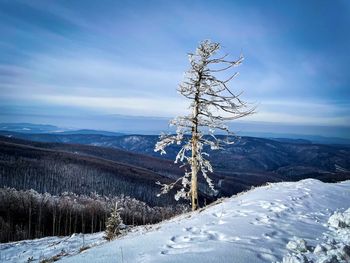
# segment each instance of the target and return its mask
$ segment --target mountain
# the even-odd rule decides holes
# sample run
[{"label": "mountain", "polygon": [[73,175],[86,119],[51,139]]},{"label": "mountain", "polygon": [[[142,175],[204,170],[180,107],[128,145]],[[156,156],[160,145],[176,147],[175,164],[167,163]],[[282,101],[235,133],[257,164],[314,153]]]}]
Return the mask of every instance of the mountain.
[{"label": "mountain", "polygon": [[97,134],[108,136],[117,136],[124,135],[124,133],[113,132],[109,131],[97,130],[85,129],[82,129],[78,130],[70,130],[59,132],[57,133],[62,134],[89,134],[94,135],[92,134],[99,135]]},{"label": "mountain", "polygon": [[11,131],[15,132],[28,133],[46,133],[62,131],[59,127],[52,125],[39,124],[25,123],[0,123],[0,130]]},{"label": "mountain", "polygon": [[[53,194],[58,194],[62,191],[70,191],[80,194],[95,191],[101,194],[118,194],[122,193],[137,198],[150,204],[158,203],[164,201],[164,204],[175,203],[171,193],[163,198],[154,198],[160,189],[154,185],[156,181],[166,182],[173,181],[183,175],[184,171],[177,166],[172,160],[163,159],[120,149],[76,144],[50,143],[35,142],[0,136],[0,180],[1,186],[14,187],[20,189],[28,189],[32,188],[40,192],[48,191]],[[247,173],[244,177],[227,176],[214,173],[212,177],[220,196],[228,196],[248,189],[252,186],[260,185],[269,182],[282,181],[277,176],[266,174],[262,176]],[[141,198],[129,190],[125,192],[114,190],[124,181],[118,181],[121,175],[131,176],[129,169],[135,173],[146,181],[135,180],[135,184],[139,183],[139,188],[147,188],[150,184],[149,195],[145,189],[146,195]],[[203,178],[199,178],[199,184],[200,200],[207,202],[213,200],[212,193],[208,192],[208,188]],[[92,176],[92,181],[101,180],[105,183],[94,185],[82,183]],[[109,169],[111,165],[117,169],[106,174],[98,171]],[[113,173],[118,176],[112,184],[107,180],[113,179]],[[56,185],[52,183],[51,178],[58,176]],[[72,173],[82,179],[72,178]],[[96,163],[100,164],[98,168],[94,167]],[[122,171],[117,168],[124,167]]]},{"label": "mountain", "polygon": [[[214,167],[214,172],[211,176],[216,187],[219,191],[219,196],[229,196],[248,189],[252,186],[262,185],[267,182],[294,181],[307,178],[315,178],[327,182],[333,182],[350,179],[350,147],[314,144],[297,142],[297,143],[279,141],[267,139],[250,137],[242,137],[233,144],[225,146],[224,150],[210,152],[210,158]],[[183,174],[183,170],[173,163],[178,148],[170,147],[165,156],[154,152],[153,148],[158,138],[157,136],[143,135],[108,136],[95,134],[29,134],[9,132],[1,132],[4,136],[1,140],[17,140],[13,137],[36,141],[48,141],[49,143],[23,141],[19,144],[27,144],[40,148],[48,148],[55,151],[62,151],[72,153],[77,157],[97,158],[102,160],[122,163],[127,165],[144,169],[151,173],[156,173],[170,180],[174,180]],[[201,193],[209,194],[206,185],[203,180],[199,183]]]},{"label": "mountain", "polygon": [[52,125],[41,124],[23,123],[0,123],[0,131],[5,131],[22,133],[39,134],[90,134],[94,135],[93,134],[97,135],[97,134],[109,136],[116,136],[123,135],[123,133],[108,131],[99,130],[85,129],[72,129],[62,128]]},{"label": "mountain", "polygon": [[[242,175],[246,173],[261,173],[285,180],[294,180],[312,177],[327,181],[333,177],[335,181],[343,176],[339,172],[349,173],[350,169],[350,147],[337,145],[331,145],[317,144],[301,141],[268,139],[252,137],[237,137],[234,144],[225,146],[223,150],[217,151],[210,151],[210,158],[216,172],[222,175]],[[158,139],[158,136],[148,135],[133,135],[109,136],[94,134],[75,134],[71,135],[55,134],[26,134],[2,131],[0,134],[29,140],[45,142],[55,142],[83,144],[122,149],[146,155],[174,160],[178,147],[174,146],[168,148],[167,154],[162,156],[158,153],[154,152],[154,146]]]},{"label": "mountain", "polygon": [[[133,228],[125,235],[111,242],[106,242],[102,237],[102,233],[84,236],[77,234],[66,237],[54,237],[10,243],[0,245],[0,249],[3,258],[9,262],[25,262],[29,257],[34,262],[41,260],[59,260],[64,263],[94,262],[98,263],[121,262],[191,262],[196,263],[229,262],[246,263],[274,262],[281,261],[288,253],[288,249],[292,249],[293,253],[287,262],[312,262],[304,260],[301,251],[305,251],[307,256],[317,257],[324,262],[348,262],[350,241],[347,234],[350,230],[346,220],[350,220],[350,215],[345,212],[350,201],[350,181],[333,184],[323,183],[317,180],[309,179],[297,182],[276,183],[254,189],[248,192],[219,201],[199,211],[184,214],[158,224]],[[317,246],[327,235],[331,243],[327,244],[327,241]]]},{"label": "mountain", "polygon": [[[168,127],[168,123],[171,118],[157,117],[134,116],[114,115],[104,115],[100,116],[89,116],[88,120],[79,118],[71,118],[59,121],[57,123],[65,123],[65,127],[81,127],[79,128],[64,128],[51,125],[26,123],[0,123],[0,130],[5,131],[9,131],[25,133],[48,133],[71,134],[98,134],[116,136],[123,134],[132,134],[157,135],[164,131],[169,132],[175,132],[174,127]],[[228,122],[230,130],[235,131],[237,135],[242,136],[255,137],[282,140],[290,140],[296,142],[301,140],[308,142],[326,144],[331,144],[350,145],[350,126],[324,126],[302,125],[295,125],[279,123],[256,122],[242,121]],[[87,129],[84,127],[96,127],[97,130]]]}]

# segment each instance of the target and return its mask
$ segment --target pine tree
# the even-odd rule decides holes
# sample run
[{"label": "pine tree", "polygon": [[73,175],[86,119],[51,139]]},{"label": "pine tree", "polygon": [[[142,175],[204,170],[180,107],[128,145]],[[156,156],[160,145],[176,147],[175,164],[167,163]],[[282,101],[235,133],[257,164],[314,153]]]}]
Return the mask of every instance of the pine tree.
[{"label": "pine tree", "polygon": [[109,241],[113,240],[114,239],[121,234],[121,230],[120,228],[123,223],[119,213],[120,211],[117,206],[117,204],[116,202],[115,208],[113,208],[111,213],[107,220],[106,225],[105,235],[104,238]]},{"label": "pine tree", "polygon": [[156,183],[162,186],[161,194],[166,193],[175,186],[178,182],[182,182],[182,189],[175,194],[175,199],[184,198],[191,198],[192,210],[198,209],[198,181],[197,176],[199,172],[206,180],[210,188],[215,192],[212,180],[208,177],[208,173],[213,171],[212,167],[207,157],[209,153],[205,152],[208,147],[213,150],[220,149],[224,143],[232,143],[227,139],[219,139],[214,135],[215,131],[220,130],[225,132],[229,135],[231,134],[225,121],[237,119],[254,113],[254,108],[248,107],[246,103],[242,101],[240,97],[241,93],[234,93],[228,87],[228,82],[238,75],[237,72],[230,75],[224,80],[220,80],[218,75],[225,75],[226,71],[241,64],[244,58],[241,55],[237,61],[227,60],[228,55],[216,56],[221,46],[217,43],[206,40],[201,42],[195,53],[189,53],[190,69],[186,72],[184,82],[178,87],[178,92],[190,101],[190,114],[178,117],[171,121],[169,125],[177,127],[176,134],[162,134],[159,142],[156,143],[155,151],[159,151],[163,154],[166,153],[164,149],[171,144],[176,144],[182,146],[175,159],[175,163],[182,162],[184,167],[189,167],[190,171],[173,183],[167,184]]}]

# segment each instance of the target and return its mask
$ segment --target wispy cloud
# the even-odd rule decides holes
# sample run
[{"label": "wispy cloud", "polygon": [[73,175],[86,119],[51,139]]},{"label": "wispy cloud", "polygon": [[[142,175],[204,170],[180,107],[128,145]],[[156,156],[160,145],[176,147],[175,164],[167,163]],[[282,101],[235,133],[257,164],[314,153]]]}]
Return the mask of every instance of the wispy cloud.
[{"label": "wispy cloud", "polygon": [[11,105],[25,105],[24,112],[30,107],[43,112],[49,105],[56,106],[58,115],[60,107],[71,107],[77,112],[86,112],[87,108],[100,114],[116,113],[138,115],[171,116],[183,113],[186,103],[175,91],[188,65],[186,53],[192,51],[200,40],[208,38],[222,42],[225,50],[234,57],[242,51],[247,59],[239,69],[241,75],[231,83],[235,91],[244,91],[243,98],[248,101],[258,103],[258,114],[252,116],[250,120],[277,122],[332,125],[349,125],[350,77],[347,70],[349,55],[350,36],[346,33],[350,23],[349,9],[340,2],[329,4],[310,3],[301,5],[293,2],[272,4],[268,2],[255,1],[248,3],[241,1],[172,2],[154,1],[146,3],[142,1],[123,2],[111,1],[103,5],[88,1],[53,2],[49,1],[6,1],[0,4],[0,14],[2,21],[0,28],[3,37],[0,41],[0,103],[11,109]]}]

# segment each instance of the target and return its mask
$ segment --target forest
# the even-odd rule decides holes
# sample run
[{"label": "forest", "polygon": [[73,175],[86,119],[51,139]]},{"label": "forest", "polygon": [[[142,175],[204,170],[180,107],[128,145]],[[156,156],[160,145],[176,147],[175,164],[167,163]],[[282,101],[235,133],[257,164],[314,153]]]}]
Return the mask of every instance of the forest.
[{"label": "forest", "polygon": [[65,192],[72,192],[78,194],[89,194],[92,192],[96,192],[101,195],[127,195],[147,203],[152,206],[176,204],[175,200],[170,195],[159,199],[156,195],[160,191],[155,181],[168,182],[170,179],[149,170],[109,160],[60,151],[46,149],[14,143],[0,142],[0,181],[2,187],[12,187],[19,190],[33,189],[41,193],[47,192],[55,195]]},{"label": "forest", "polygon": [[104,230],[106,221],[113,207],[117,203],[121,210],[120,214],[125,224],[129,226],[151,224],[156,223],[187,210],[187,206],[179,204],[175,206],[151,207],[145,203],[124,195],[116,196],[103,196],[96,193],[92,193],[88,195],[80,195],[66,192],[59,195],[52,195],[48,193],[41,194],[33,190],[17,190],[13,188],[0,188],[0,242],[5,242],[44,237],[45,236],[66,236],[75,233],[92,233]]}]

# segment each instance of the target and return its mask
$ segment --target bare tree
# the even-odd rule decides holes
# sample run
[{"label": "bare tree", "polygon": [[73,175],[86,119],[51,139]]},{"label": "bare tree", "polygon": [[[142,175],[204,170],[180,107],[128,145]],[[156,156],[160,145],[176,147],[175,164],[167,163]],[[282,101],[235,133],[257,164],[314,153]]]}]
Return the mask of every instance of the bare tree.
[{"label": "bare tree", "polygon": [[185,166],[190,166],[190,171],[173,183],[167,185],[156,182],[162,186],[161,194],[166,193],[181,181],[182,185],[182,189],[177,192],[174,199],[185,198],[191,198],[192,210],[198,209],[198,183],[197,174],[200,172],[205,179],[211,189],[214,190],[214,186],[212,180],[208,177],[208,173],[213,171],[211,164],[207,158],[208,154],[203,147],[209,147],[213,150],[221,148],[224,143],[231,143],[228,138],[224,139],[219,139],[214,135],[217,130],[223,131],[229,135],[233,134],[228,128],[226,121],[241,118],[254,113],[255,107],[250,107],[243,101],[240,98],[241,93],[233,93],[226,84],[239,74],[236,72],[229,75],[223,80],[218,79],[218,75],[227,75],[228,70],[241,64],[243,60],[242,54],[238,60],[234,61],[227,59],[228,55],[219,56],[218,52],[221,46],[217,43],[206,40],[200,43],[195,53],[189,53],[190,68],[185,74],[185,80],[179,85],[178,92],[190,101],[190,114],[178,117],[171,121],[169,125],[177,127],[176,134],[162,134],[159,141],[156,143],[155,150],[165,154],[165,148],[172,144],[182,145],[175,159],[175,163],[181,162]]}]

